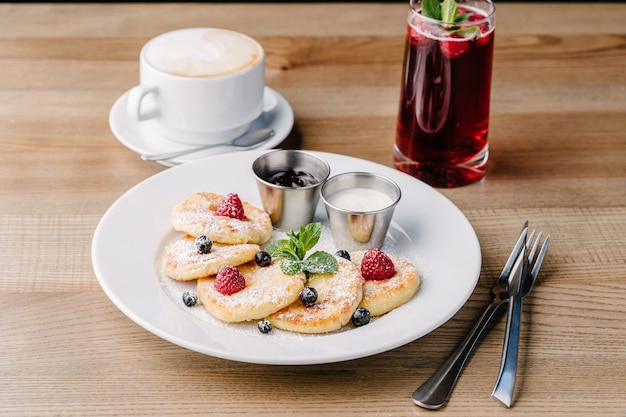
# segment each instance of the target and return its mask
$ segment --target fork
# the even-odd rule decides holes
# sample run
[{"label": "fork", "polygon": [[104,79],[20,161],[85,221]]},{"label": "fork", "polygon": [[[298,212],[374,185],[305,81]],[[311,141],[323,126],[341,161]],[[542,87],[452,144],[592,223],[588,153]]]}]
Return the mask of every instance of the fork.
[{"label": "fork", "polygon": [[[534,257],[537,248],[542,235],[540,231],[525,262],[523,273],[523,288],[515,294],[509,306],[503,351],[500,370],[494,389],[491,396],[502,403],[507,407],[511,407],[516,378],[519,348],[522,301],[532,289],[534,285],[550,241],[550,235],[548,235],[544,241],[536,259]],[[532,241],[535,234],[535,230],[533,230],[528,241]],[[525,245],[525,250],[529,250],[530,242]]]},{"label": "fork", "polygon": [[437,409],[443,406],[447,401],[465,364],[482,333],[500,306],[509,300],[511,296],[508,292],[508,282],[511,271],[525,244],[528,231],[528,221],[526,221],[514,248],[509,257],[499,277],[494,284],[491,290],[493,298],[476,323],[453,353],[430,378],[413,392],[412,398],[415,404],[428,409]]}]

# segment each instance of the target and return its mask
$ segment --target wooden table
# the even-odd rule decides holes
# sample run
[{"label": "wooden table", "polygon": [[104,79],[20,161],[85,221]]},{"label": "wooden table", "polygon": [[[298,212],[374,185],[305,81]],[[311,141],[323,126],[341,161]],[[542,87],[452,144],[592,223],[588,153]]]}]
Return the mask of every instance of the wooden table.
[{"label": "wooden table", "polygon": [[167,168],[144,161],[116,140],[108,125],[108,113],[115,100],[138,81],[138,53],[143,43],[156,34],[181,27],[218,26],[246,32],[261,41],[267,52],[267,83],[288,99],[295,113],[295,125],[284,146],[350,155],[391,166],[407,7],[404,3],[240,4],[4,4],[0,4],[0,395],[0,416],[310,415],[321,416],[401,416],[430,414],[412,403],[410,393],[433,373],[469,330],[489,299],[489,288],[505,260],[523,221],[551,233],[553,239],[536,288],[525,304],[519,376],[514,407],[509,411],[490,397],[500,360],[504,319],[497,322],[472,356],[447,406],[438,415],[463,416],[522,416],[626,415],[626,27],[626,4],[572,4],[502,3],[498,8],[491,117],[489,174],[483,182],[457,189],[439,190],[465,213],[480,239],[483,260],[480,280],[470,299],[451,320],[423,338],[385,353],[345,362],[306,366],[272,366],[233,362],[196,353],[159,338],[128,319],[104,294],[91,267],[91,239],[99,220],[113,202],[135,184]]}]

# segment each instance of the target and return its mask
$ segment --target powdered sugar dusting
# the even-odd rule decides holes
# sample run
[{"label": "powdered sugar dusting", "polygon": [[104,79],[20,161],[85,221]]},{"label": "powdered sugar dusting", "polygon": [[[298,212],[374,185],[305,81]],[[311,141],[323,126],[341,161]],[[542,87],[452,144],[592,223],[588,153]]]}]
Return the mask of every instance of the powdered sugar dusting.
[{"label": "powdered sugar dusting", "polygon": [[317,289],[318,293],[318,299],[317,303],[309,307],[299,304],[294,305],[277,313],[273,317],[282,321],[298,323],[310,323],[310,327],[325,326],[327,321],[339,319],[344,322],[348,319],[362,298],[362,279],[351,262],[338,257],[339,269],[335,274],[314,274],[306,284]]},{"label": "powdered sugar dusting", "polygon": [[199,253],[195,244],[195,238],[187,235],[167,245],[163,263],[165,274],[172,278],[185,280],[198,278],[216,274],[221,266],[226,265],[237,265],[242,264],[254,259],[256,252],[260,249],[260,245],[252,244],[226,245],[217,243],[212,244],[210,253]]},{"label": "powdered sugar dusting", "polygon": [[198,192],[190,196],[174,208],[171,218],[172,223],[175,230],[182,231],[192,236],[208,235],[215,242],[234,244],[234,243],[264,243],[269,237],[272,229],[271,220],[268,214],[261,209],[247,202],[242,202],[244,208],[245,218],[242,220],[216,214],[217,205],[224,196],[217,194],[205,192]]},{"label": "powdered sugar dusting", "polygon": [[304,282],[305,276],[301,274],[291,276],[283,275],[278,264],[274,263],[271,266],[263,268],[255,268],[250,265],[244,265],[239,267],[240,272],[243,274],[246,280],[246,288],[229,296],[224,296],[218,293],[213,284],[214,279],[203,280],[198,286],[198,290],[206,292],[222,309],[254,311],[268,304],[273,304],[282,306],[294,301],[294,290],[296,295],[299,294],[300,283]]}]

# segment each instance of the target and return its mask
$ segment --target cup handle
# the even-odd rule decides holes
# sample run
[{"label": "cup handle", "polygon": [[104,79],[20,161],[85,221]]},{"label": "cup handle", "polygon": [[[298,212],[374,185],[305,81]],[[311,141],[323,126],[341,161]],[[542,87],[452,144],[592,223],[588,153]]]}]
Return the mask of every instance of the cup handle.
[{"label": "cup handle", "polygon": [[143,103],[145,98],[150,94],[158,95],[158,87],[148,87],[140,85],[137,85],[130,90],[127,105],[127,111],[130,117],[138,121],[143,121],[158,117],[159,113],[158,107],[156,105],[147,112],[142,112]]},{"label": "cup handle", "polygon": [[277,98],[266,88],[264,92],[263,101],[263,107],[262,112],[267,113],[271,111],[277,106],[278,102]]}]

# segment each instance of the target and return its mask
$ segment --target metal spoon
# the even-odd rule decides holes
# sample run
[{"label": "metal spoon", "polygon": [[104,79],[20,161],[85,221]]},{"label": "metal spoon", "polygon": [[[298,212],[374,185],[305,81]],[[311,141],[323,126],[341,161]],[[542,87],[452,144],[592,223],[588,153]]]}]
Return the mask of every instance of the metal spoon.
[{"label": "metal spoon", "polygon": [[264,141],[275,135],[275,131],[271,128],[267,128],[249,132],[230,141],[225,143],[204,145],[198,147],[185,149],[183,150],[164,153],[150,154],[142,154],[141,157],[143,160],[152,161],[167,160],[188,154],[216,147],[225,146],[229,146],[237,148],[252,148],[258,145]]}]

